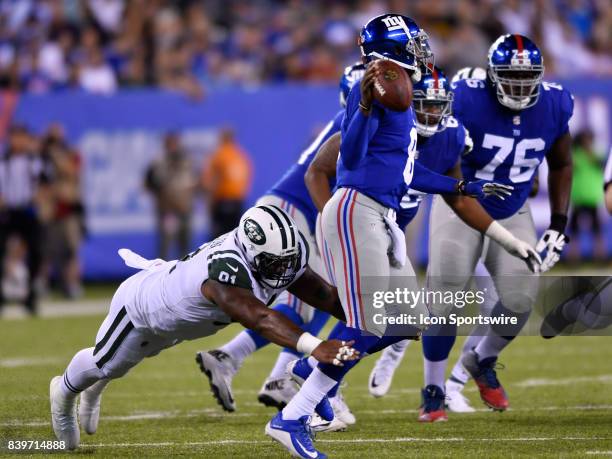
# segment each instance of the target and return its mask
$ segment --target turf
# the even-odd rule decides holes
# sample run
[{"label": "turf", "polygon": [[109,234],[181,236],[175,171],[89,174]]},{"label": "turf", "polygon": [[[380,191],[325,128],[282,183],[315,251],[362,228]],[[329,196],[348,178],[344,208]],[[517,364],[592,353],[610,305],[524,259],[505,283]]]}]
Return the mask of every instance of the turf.
[{"label": "turf", "polygon": [[[565,337],[547,341],[532,336],[518,339],[502,356],[507,369],[499,374],[510,396],[512,409],[504,414],[482,410],[474,414],[450,415],[447,423],[421,425],[415,421],[422,375],[420,343],[411,345],[394,381],[390,394],[382,399],[374,399],[367,394],[366,382],[374,359],[365,359],[350,375],[344,394],[359,422],[348,431],[317,435],[318,448],[337,458],[449,457],[568,456],[579,457],[612,453],[612,339],[605,337]],[[275,412],[258,404],[255,396],[277,353],[271,345],[247,360],[234,382],[238,411],[225,415],[211,397],[206,381],[196,368],[193,352],[202,348],[212,348],[230,338],[240,328],[233,326],[210,338],[181,344],[145,361],[124,378],[110,384],[104,396],[99,432],[93,436],[82,435],[82,446],[75,454],[91,457],[126,456],[150,457],[174,455],[216,457],[287,457],[286,451],[263,435],[264,425]],[[75,351],[91,345],[102,317],[72,317],[60,319],[36,319],[0,322],[0,454],[7,454],[6,446],[9,439],[53,440],[49,419],[48,384],[51,377],[61,373]],[[477,407],[484,408],[471,385],[467,395]]]}]

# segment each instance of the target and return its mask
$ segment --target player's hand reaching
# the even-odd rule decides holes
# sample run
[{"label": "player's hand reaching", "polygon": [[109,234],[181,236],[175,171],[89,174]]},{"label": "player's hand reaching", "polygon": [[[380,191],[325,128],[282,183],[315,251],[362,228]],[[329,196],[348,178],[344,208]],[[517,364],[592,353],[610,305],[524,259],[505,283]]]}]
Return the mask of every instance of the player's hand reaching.
[{"label": "player's hand reaching", "polygon": [[549,229],[543,233],[543,234],[536,246],[536,250],[542,255],[545,250],[546,254],[541,264],[541,272],[545,272],[551,269],[559,260],[562,252],[565,246],[569,241],[569,238],[562,232],[557,231],[553,229]]},{"label": "player's hand reaching", "polygon": [[333,339],[331,340],[323,341],[317,346],[311,354],[316,360],[322,363],[327,363],[339,366],[344,366],[343,362],[359,359],[359,352],[351,347],[354,343],[354,341],[342,341]]},{"label": "player's hand reaching", "polygon": [[513,242],[507,249],[509,253],[515,256],[524,260],[528,266],[528,267],[533,273],[537,273],[541,272],[542,259],[536,250],[529,244],[521,239],[515,238]]},{"label": "player's hand reaching", "polygon": [[361,98],[360,103],[360,107],[364,112],[368,113],[371,109],[374,97],[373,92],[374,85],[376,78],[380,73],[377,61],[374,61],[368,64],[367,69],[361,81],[360,86]]},{"label": "player's hand reaching", "polygon": [[513,186],[482,180],[476,181],[461,181],[458,186],[458,190],[460,194],[476,198],[486,198],[492,196],[504,200],[506,197],[511,195],[514,188]]}]

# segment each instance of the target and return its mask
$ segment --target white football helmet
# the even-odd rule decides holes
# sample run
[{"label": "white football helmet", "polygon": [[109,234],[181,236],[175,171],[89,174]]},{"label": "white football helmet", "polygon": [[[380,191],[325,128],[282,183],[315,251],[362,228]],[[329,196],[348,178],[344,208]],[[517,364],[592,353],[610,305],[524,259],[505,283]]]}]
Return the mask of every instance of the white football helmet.
[{"label": "white football helmet", "polygon": [[284,288],[292,282],[301,267],[301,259],[300,234],[296,224],[288,214],[277,206],[269,205],[261,205],[249,209],[242,215],[237,232],[238,239],[255,274],[263,284],[275,289]]}]

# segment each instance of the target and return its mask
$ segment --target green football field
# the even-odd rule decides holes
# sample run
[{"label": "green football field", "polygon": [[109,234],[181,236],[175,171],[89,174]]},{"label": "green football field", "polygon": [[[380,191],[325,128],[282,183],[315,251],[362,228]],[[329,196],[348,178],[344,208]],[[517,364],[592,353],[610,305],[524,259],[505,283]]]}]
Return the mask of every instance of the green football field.
[{"label": "green football field", "polygon": [[[387,398],[375,399],[368,395],[366,384],[374,358],[365,359],[350,375],[343,393],[359,421],[349,431],[317,435],[317,447],[332,457],[344,458],[439,457],[443,456],[472,457],[542,456],[587,457],[612,454],[612,337],[567,337],[546,341],[535,337],[518,338],[501,359],[507,368],[499,373],[511,399],[511,410],[496,414],[485,409],[471,384],[466,394],[479,409],[475,414],[449,415],[449,422],[425,425],[415,422],[422,375],[420,343],[412,343]],[[256,395],[277,354],[272,345],[249,358],[235,380],[234,388],[239,410],[232,414],[223,413],[210,394],[207,383],[194,364],[194,351],[220,345],[240,329],[233,325],[216,336],[198,341],[183,343],[143,363],[124,378],[110,384],[103,398],[99,432],[92,437],[82,433],[82,446],[74,454],[93,456],[133,456],[144,457],[177,455],[215,457],[287,457],[286,451],[263,435],[263,428],[274,411],[257,404]],[[91,346],[102,316],[0,321],[0,454],[7,454],[7,440],[36,440],[53,439],[49,413],[48,386],[51,377],[60,374],[76,350]]]}]

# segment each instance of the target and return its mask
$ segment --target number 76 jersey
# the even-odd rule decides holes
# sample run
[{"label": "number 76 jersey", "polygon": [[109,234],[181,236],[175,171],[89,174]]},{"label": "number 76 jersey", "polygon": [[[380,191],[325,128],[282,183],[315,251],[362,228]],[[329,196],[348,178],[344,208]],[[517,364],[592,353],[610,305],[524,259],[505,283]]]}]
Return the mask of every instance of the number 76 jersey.
[{"label": "number 76 jersey", "polygon": [[513,194],[504,200],[488,198],[479,199],[480,203],[494,219],[503,219],[514,215],[528,198],[536,170],[557,139],[569,131],[568,123],[573,113],[573,96],[558,84],[543,82],[538,101],[532,107],[519,111],[513,111],[498,102],[495,89],[488,80],[467,79],[458,81],[454,85],[453,115],[460,120],[469,132],[474,144],[473,150],[462,157],[462,173],[466,180],[489,180],[514,186]]}]

